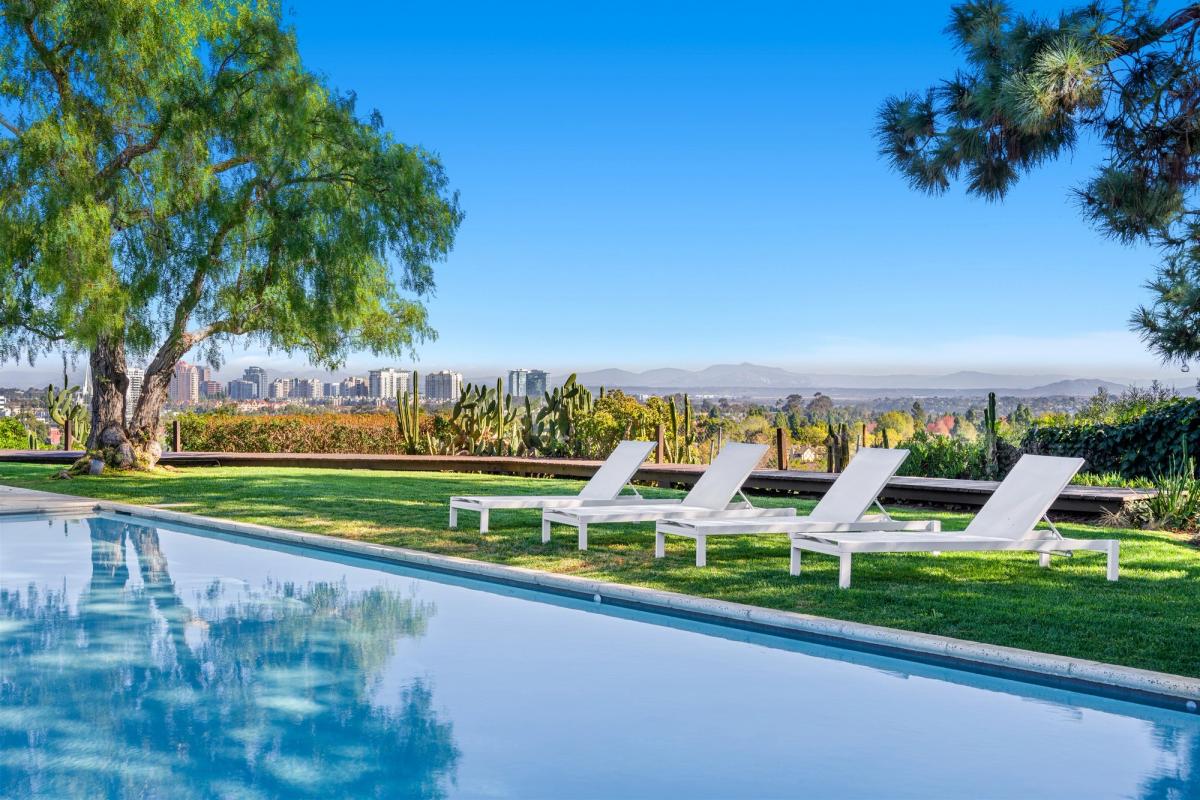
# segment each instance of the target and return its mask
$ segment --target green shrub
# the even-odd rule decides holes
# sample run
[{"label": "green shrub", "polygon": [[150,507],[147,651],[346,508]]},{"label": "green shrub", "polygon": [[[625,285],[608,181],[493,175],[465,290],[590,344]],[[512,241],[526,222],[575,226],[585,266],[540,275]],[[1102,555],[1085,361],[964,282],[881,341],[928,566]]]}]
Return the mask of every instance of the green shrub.
[{"label": "green shrub", "polygon": [[1098,487],[1132,488],[1147,489],[1155,488],[1154,480],[1138,477],[1132,478],[1127,478],[1116,472],[1096,473],[1080,472],[1070,482],[1075,485]]},{"label": "green shrub", "polygon": [[186,413],[178,415],[181,431],[181,442],[185,450],[223,452],[324,453],[396,454],[403,452],[403,446],[393,414],[317,414],[243,415]]},{"label": "green shrub", "polygon": [[970,442],[960,439],[919,431],[902,446],[911,452],[898,471],[898,475],[924,477],[978,479],[984,474],[984,449],[981,442]]},{"label": "green shrub", "polygon": [[1186,463],[1186,452],[1200,452],[1200,399],[1176,398],[1155,405],[1138,417],[1116,424],[1033,425],[1022,440],[1022,446],[1027,452],[1084,458],[1090,471],[1100,473],[1116,473],[1127,478],[1150,478],[1171,473],[1177,465]]},{"label": "green shrub", "polygon": [[0,418],[0,449],[28,449],[28,433],[22,423],[15,417]]}]

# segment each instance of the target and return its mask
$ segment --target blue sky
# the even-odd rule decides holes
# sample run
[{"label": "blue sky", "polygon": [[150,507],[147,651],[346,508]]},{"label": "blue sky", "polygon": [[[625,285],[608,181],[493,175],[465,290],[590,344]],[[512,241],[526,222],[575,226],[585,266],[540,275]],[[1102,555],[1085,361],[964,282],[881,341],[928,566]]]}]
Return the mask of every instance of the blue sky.
[{"label": "blue sky", "polygon": [[[939,199],[916,194],[875,154],[874,114],[885,95],[928,86],[961,63],[943,33],[950,3],[438,3],[293,1],[288,8],[306,63],[337,87],[356,91],[363,113],[377,107],[398,139],[439,152],[466,214],[454,252],[438,269],[438,291],[429,308],[441,338],[420,348],[420,368],[456,367],[468,372],[519,365],[553,368],[699,366],[742,360],[821,372],[942,372],[964,369],[1136,377],[1161,372],[1125,325],[1154,267],[1155,253],[1110,243],[1082,220],[1069,193],[1099,160],[1091,145],[1023,181],[1002,206],[967,197],[958,189]],[[226,374],[263,356],[237,349]],[[347,369],[364,368],[377,360],[356,356]],[[1058,4],[1022,5],[1054,13]]]}]

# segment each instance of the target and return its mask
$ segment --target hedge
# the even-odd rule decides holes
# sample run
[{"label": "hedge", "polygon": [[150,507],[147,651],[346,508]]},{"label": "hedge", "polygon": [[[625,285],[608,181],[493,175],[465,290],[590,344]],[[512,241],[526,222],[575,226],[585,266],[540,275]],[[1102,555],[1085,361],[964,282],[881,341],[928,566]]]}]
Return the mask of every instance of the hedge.
[{"label": "hedge", "polygon": [[183,450],[227,452],[394,454],[403,452],[394,414],[370,414],[227,415],[223,414],[183,414],[178,416]]},{"label": "hedge", "polygon": [[1033,425],[1022,440],[1023,449],[1028,452],[1052,455],[1081,457],[1087,460],[1086,471],[1100,473],[1116,472],[1127,478],[1151,478],[1171,472],[1178,465],[1183,465],[1185,457],[1200,456],[1200,398],[1178,398],[1156,406],[1137,419],[1122,424],[1048,425]]}]

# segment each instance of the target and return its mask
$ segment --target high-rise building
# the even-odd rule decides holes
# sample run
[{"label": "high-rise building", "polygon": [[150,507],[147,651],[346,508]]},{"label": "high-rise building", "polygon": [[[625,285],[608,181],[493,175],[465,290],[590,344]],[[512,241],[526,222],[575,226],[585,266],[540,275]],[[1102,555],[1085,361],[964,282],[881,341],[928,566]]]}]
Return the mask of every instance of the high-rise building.
[{"label": "high-rise building", "polygon": [[251,366],[244,369],[243,379],[256,385],[256,393],[255,397],[262,399],[267,399],[269,391],[269,385],[265,369],[255,366]]},{"label": "high-rise building", "polygon": [[524,397],[527,393],[527,378],[530,371],[523,369],[516,369],[508,371],[508,393],[514,397]]},{"label": "high-rise building", "polygon": [[202,365],[195,365],[194,367],[197,371],[199,384],[202,384],[212,380],[212,372],[211,367]]},{"label": "high-rise building", "polygon": [[199,382],[199,370],[194,366],[180,360],[175,366],[168,387],[168,397],[170,402],[180,405],[186,405],[198,403],[200,397]]},{"label": "high-rise building", "polygon": [[291,385],[290,381],[281,378],[271,382],[269,386],[268,396],[270,400],[283,400],[289,398]]},{"label": "high-rise building", "polygon": [[340,385],[336,382],[324,382],[324,396],[328,398],[335,398],[340,396]]},{"label": "high-rise building", "polygon": [[458,399],[462,389],[462,377],[461,373],[445,370],[427,374],[425,380],[425,394],[427,399],[434,402],[440,402]]},{"label": "high-rise building", "polygon": [[318,379],[308,379],[299,378],[291,380],[291,396],[306,399],[322,399],[324,396],[324,384]]},{"label": "high-rise building", "polygon": [[526,394],[531,397],[536,398],[542,397],[548,389],[550,382],[550,374],[542,370],[529,370],[526,380]]},{"label": "high-rise building", "polygon": [[515,397],[526,397],[539,398],[545,393],[549,382],[549,373],[539,370],[514,369],[508,372],[508,393]]},{"label": "high-rise building", "polygon": [[126,423],[131,419],[135,408],[140,398],[144,382],[145,372],[142,368],[131,367],[127,369],[128,385],[126,390],[125,407]]},{"label": "high-rise building", "polygon": [[216,399],[224,396],[224,391],[220,382],[213,380],[202,380],[199,385],[201,396],[206,399]]},{"label": "high-rise building", "polygon": [[227,384],[227,395],[230,400],[240,401],[256,399],[258,396],[258,387],[256,383],[246,379],[234,379]]},{"label": "high-rise building", "polygon": [[390,400],[396,398],[398,394],[409,390],[410,373],[392,368],[371,370],[368,375],[368,391],[371,398]]},{"label": "high-rise building", "polygon": [[360,398],[364,398],[369,396],[369,386],[367,381],[362,378],[353,376],[343,379],[339,385],[341,397]]}]

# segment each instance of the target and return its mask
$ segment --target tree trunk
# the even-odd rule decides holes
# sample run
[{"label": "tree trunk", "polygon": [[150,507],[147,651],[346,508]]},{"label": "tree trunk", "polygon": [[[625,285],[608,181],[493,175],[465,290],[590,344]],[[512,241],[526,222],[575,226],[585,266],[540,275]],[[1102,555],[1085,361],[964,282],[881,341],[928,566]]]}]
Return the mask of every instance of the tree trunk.
[{"label": "tree trunk", "polygon": [[92,377],[92,426],[86,445],[88,453],[79,466],[86,469],[87,462],[94,458],[102,458],[106,464],[115,468],[129,468],[136,465],[136,454],[129,440],[125,426],[126,393],[129,388],[123,339],[115,337],[100,337],[90,353]]},{"label": "tree trunk", "polygon": [[134,410],[127,432],[140,466],[153,466],[161,458],[163,429],[161,421],[161,412],[167,400],[169,384],[176,364],[190,348],[191,342],[187,337],[171,338],[161,346],[146,370],[139,400]]},{"label": "tree trunk", "polygon": [[100,457],[107,466],[117,469],[146,468],[155,466],[162,454],[160,413],[167,399],[167,389],[175,362],[175,348],[161,350],[145,373],[140,396],[126,424],[126,395],[129,384],[123,339],[116,337],[101,337],[92,349],[90,358],[93,380],[92,427],[87,444],[88,455],[77,465],[76,470],[86,469],[88,460]]}]

